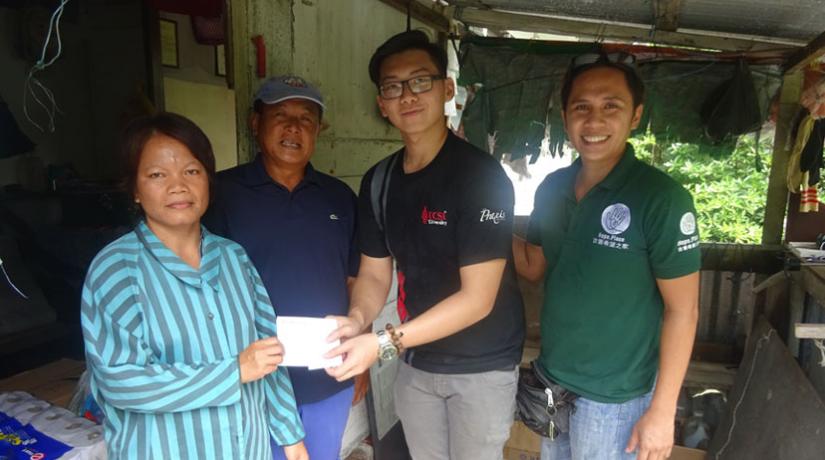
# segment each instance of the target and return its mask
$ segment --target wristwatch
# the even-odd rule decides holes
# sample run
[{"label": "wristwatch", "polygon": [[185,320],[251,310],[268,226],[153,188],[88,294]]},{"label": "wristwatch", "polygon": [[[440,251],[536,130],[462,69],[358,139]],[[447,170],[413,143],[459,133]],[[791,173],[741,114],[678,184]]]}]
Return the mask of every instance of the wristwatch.
[{"label": "wristwatch", "polygon": [[386,330],[380,330],[376,332],[379,346],[378,351],[378,357],[383,362],[388,362],[397,357],[399,353],[399,349],[393,342]]}]

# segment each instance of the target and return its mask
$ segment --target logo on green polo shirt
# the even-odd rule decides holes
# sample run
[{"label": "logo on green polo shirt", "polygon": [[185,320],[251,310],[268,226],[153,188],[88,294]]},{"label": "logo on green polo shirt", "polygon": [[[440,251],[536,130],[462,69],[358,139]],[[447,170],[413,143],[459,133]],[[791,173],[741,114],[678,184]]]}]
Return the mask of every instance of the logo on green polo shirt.
[{"label": "logo on green polo shirt", "polygon": [[601,224],[605,232],[611,235],[617,235],[622,233],[629,228],[631,220],[631,215],[629,207],[621,203],[615,203],[605,208],[601,217]]},{"label": "logo on green polo shirt", "polygon": [[695,233],[696,227],[696,220],[694,214],[691,212],[687,212],[681,217],[680,224],[680,228],[681,232],[685,235],[691,235]]}]

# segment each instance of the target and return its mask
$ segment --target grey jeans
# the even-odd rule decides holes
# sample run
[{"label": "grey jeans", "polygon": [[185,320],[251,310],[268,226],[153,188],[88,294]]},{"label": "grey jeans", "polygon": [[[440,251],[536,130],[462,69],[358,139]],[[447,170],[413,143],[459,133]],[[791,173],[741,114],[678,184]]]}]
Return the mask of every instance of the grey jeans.
[{"label": "grey jeans", "polygon": [[395,408],[400,419],[411,455],[414,460],[502,460],[503,447],[509,436],[514,416],[518,374],[516,365],[513,369],[469,374],[438,374],[421,371],[401,361],[394,388]]}]

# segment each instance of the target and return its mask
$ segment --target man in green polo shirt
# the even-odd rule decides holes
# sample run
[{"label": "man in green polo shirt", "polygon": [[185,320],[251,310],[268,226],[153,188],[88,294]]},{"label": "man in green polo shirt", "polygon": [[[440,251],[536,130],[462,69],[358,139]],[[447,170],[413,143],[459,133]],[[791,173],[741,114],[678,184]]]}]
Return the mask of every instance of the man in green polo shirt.
[{"label": "man in green polo shirt", "polygon": [[676,403],[692,350],[698,315],[700,253],[694,206],[690,194],[667,175],[637,159],[627,139],[642,117],[644,87],[633,66],[632,55],[581,55],[572,61],[562,88],[563,119],[569,140],[580,156],[571,166],[550,174],[537,189],[526,241],[515,236],[513,244],[517,271],[526,278],[545,281],[545,296],[541,319],[541,351],[537,366],[547,377],[580,396],[570,419],[570,431],[552,440],[543,438],[541,459],[625,459],[656,460],[668,458],[673,444]]}]

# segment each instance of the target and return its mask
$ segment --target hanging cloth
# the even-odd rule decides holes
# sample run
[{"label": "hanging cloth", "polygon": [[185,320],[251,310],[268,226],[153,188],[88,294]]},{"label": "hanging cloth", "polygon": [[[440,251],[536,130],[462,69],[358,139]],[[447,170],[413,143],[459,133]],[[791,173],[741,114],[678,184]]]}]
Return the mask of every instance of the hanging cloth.
[{"label": "hanging cloth", "polygon": [[825,118],[825,78],[823,78],[803,91],[800,97],[800,104],[807,109],[814,119]]},{"label": "hanging cloth", "polygon": [[823,146],[825,146],[825,119],[819,119],[814,121],[808,140],[802,150],[800,157],[800,169],[804,172],[809,172],[809,185],[814,185],[820,182],[820,172],[823,162]]},{"label": "hanging cloth", "polygon": [[802,150],[800,156],[800,166],[803,176],[803,186],[804,188],[800,203],[800,212],[814,212],[818,211],[819,200],[818,200],[816,184],[820,182],[820,173],[823,163],[823,147],[825,144],[825,119],[819,119],[814,121],[808,140]]},{"label": "hanging cloth", "polygon": [[[817,187],[815,186],[808,186],[802,190],[801,194],[799,211],[802,213],[814,212],[818,212],[819,208],[819,203]],[[806,180],[808,173],[803,173]]]},{"label": "hanging cloth", "polygon": [[744,59],[739,59],[736,63],[733,76],[710,93],[702,106],[700,115],[705,128],[706,135],[715,142],[721,142],[731,136],[736,136],[755,131],[761,126],[762,120],[757,94],[752,76],[747,63]]},{"label": "hanging cloth", "polygon": [[814,120],[810,115],[806,115],[799,123],[796,130],[796,136],[793,148],[790,155],[787,171],[787,180],[788,190],[792,193],[799,193],[802,188],[802,170],[800,166],[800,162],[802,151],[807,143],[814,125]]},{"label": "hanging cloth", "polygon": [[800,202],[800,212],[817,212],[819,203],[816,184],[820,181],[820,172],[823,162],[823,147],[825,143],[825,119],[817,120],[810,115],[806,115],[800,122],[797,131],[797,135],[789,161],[787,178],[789,191],[793,193],[803,193]]}]

